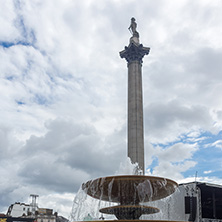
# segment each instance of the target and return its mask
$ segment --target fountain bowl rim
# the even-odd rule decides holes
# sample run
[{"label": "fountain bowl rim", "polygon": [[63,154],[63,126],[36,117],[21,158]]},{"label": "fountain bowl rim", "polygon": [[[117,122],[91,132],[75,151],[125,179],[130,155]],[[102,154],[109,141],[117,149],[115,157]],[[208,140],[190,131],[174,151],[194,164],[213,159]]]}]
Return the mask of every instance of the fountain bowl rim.
[{"label": "fountain bowl rim", "polygon": [[170,182],[176,186],[178,187],[178,183],[171,179],[164,177],[155,176],[143,175],[115,175],[113,176],[108,176],[100,177],[93,179],[89,180],[85,183],[82,184],[82,186],[85,184],[90,182],[93,181],[105,179],[113,179],[117,178],[121,180],[123,180],[129,178],[142,178],[140,179],[144,178],[144,180],[147,179],[154,180],[158,180],[158,179],[162,180],[166,180]]}]

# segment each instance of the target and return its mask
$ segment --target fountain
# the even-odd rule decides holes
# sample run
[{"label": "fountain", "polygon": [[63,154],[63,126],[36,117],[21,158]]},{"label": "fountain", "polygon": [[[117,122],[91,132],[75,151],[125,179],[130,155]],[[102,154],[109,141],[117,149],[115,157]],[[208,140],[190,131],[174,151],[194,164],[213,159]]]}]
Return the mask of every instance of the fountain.
[{"label": "fountain", "polygon": [[[129,175],[111,176],[94,179],[82,184],[82,189],[85,193],[93,198],[111,203],[117,203],[117,205],[99,209],[99,212],[105,214],[114,214],[118,220],[130,221],[133,220],[139,220],[140,216],[144,214],[147,215],[157,213],[160,211],[158,208],[145,205],[143,204],[148,202],[162,199],[174,193],[177,187],[177,183],[169,179],[158,177],[139,175],[140,173],[144,174],[144,149],[143,126],[143,115],[142,92],[142,59],[144,56],[149,54],[150,49],[139,43],[139,34],[136,30],[137,25],[133,17],[129,29],[132,34],[129,46],[120,52],[120,57],[125,58],[128,63],[128,154],[133,164],[138,162],[137,175]],[[157,220],[141,220],[144,221],[151,221],[155,222]]]},{"label": "fountain", "polygon": [[138,220],[142,214],[151,214],[159,212],[158,208],[143,205],[139,204],[142,203],[158,200],[167,197],[175,191],[177,187],[177,183],[171,180],[165,178],[148,176],[140,175],[124,175],[120,176],[113,176],[100,178],[92,180],[82,184],[82,188],[88,195],[92,197],[100,200],[118,203],[120,205],[103,208],[99,210],[101,213],[108,214],[114,214],[118,220]]}]

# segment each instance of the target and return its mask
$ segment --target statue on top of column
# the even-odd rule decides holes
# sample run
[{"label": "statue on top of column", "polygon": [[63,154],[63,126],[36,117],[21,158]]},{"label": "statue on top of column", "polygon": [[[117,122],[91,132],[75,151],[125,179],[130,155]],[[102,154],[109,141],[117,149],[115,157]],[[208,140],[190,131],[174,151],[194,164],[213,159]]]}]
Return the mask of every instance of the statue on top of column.
[{"label": "statue on top of column", "polygon": [[137,26],[137,22],[136,24],[135,19],[133,16],[131,19],[131,23],[129,28],[128,28],[132,34],[134,36],[132,37],[136,37],[139,38],[139,34],[136,30]]}]

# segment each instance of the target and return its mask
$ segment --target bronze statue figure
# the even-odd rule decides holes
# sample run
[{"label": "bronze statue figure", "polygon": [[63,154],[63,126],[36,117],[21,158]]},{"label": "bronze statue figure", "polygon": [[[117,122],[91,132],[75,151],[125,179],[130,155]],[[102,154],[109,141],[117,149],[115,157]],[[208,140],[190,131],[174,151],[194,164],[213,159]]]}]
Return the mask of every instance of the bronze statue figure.
[{"label": "bronze statue figure", "polygon": [[133,16],[131,19],[131,23],[129,28],[128,28],[132,34],[134,36],[132,37],[136,37],[139,38],[139,34],[136,30],[137,26],[137,22],[136,24],[135,19]]}]

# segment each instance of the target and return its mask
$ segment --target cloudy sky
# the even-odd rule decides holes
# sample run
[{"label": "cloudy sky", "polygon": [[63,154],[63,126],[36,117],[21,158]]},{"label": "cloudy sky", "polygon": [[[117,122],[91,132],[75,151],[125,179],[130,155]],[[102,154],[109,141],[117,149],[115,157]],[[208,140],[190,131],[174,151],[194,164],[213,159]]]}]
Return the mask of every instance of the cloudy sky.
[{"label": "cloudy sky", "polygon": [[196,175],[198,180],[222,184],[222,37],[222,2],[218,0],[154,0],[86,0],[82,1],[74,0],[0,0],[0,93],[1,97],[0,110],[0,212],[5,213],[9,205],[17,201],[30,203],[29,194],[39,194],[38,202],[40,207],[52,208],[60,214],[68,217],[72,207],[72,201],[82,182],[97,177],[114,174],[126,159],[127,79],[127,66],[125,61],[119,57],[119,52],[128,44],[130,36],[128,29],[132,15],[136,18],[141,44],[151,48],[150,55],[144,58],[143,67],[143,83],[146,167],[146,174],[164,176],[175,180],[180,183],[194,181]]}]

